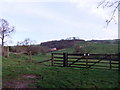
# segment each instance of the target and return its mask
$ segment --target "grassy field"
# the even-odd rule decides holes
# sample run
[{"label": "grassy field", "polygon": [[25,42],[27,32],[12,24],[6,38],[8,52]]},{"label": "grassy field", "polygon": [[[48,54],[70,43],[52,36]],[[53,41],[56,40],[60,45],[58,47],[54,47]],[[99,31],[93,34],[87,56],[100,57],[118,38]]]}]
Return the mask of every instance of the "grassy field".
[{"label": "grassy field", "polygon": [[112,54],[120,52],[118,48],[118,44],[107,44],[95,43],[93,44],[85,42],[86,43],[82,43],[74,46],[70,48],[65,49],[58,51],[55,52],[62,52],[75,53],[74,47],[75,48],[77,46],[84,46],[85,48],[84,49],[86,50],[91,48],[95,48],[93,49],[91,49],[90,53],[101,54]]},{"label": "grassy field", "polygon": [[[2,62],[3,68],[2,72],[3,82],[3,87],[6,88],[14,88],[18,82],[19,80],[19,84],[21,81],[24,82],[28,80],[21,78],[22,75],[37,75],[41,77],[33,79],[37,81],[34,83],[32,83],[28,86],[30,87],[43,88],[119,88],[120,83],[119,78],[120,72],[111,70],[97,69],[83,68],[79,68],[61,67],[51,67],[51,62],[39,63],[31,63],[28,56],[24,55],[20,55],[11,54],[9,58],[3,58]],[[51,54],[49,53],[48,53],[45,55],[40,54],[32,56],[32,60],[35,62],[37,62],[49,59]],[[65,50],[57,51],[58,52],[66,52],[73,53],[74,48],[69,48]],[[114,53],[117,51],[116,46],[117,45],[113,46],[110,45],[111,48],[112,46],[112,50],[110,50]],[[97,52],[102,52],[102,49],[101,51],[97,51],[97,50],[93,52],[99,53]],[[96,44],[95,47],[99,47],[100,49],[99,45]],[[105,46],[107,48],[109,47],[104,45],[102,46]]]}]

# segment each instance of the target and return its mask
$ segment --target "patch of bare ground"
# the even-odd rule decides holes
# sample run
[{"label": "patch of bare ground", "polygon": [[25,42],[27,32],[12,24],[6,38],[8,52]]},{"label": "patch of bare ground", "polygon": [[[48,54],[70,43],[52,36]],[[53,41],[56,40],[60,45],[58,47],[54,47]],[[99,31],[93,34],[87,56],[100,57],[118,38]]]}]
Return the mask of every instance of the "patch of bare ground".
[{"label": "patch of bare ground", "polygon": [[33,84],[37,82],[37,79],[41,79],[41,76],[39,75],[27,74],[25,74],[20,76],[14,80],[9,81],[5,82],[3,82],[3,88],[37,88],[37,87],[33,85]]}]

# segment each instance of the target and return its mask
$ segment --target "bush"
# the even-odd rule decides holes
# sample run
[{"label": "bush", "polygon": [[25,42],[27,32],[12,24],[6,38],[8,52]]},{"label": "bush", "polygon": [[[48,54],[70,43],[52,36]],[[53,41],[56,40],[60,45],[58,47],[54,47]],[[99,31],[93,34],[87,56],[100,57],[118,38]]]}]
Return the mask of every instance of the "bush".
[{"label": "bush", "polygon": [[90,53],[97,48],[93,47],[94,46],[77,46],[74,48],[74,52],[78,54],[79,53]]},{"label": "bush", "polygon": [[26,47],[24,46],[10,46],[9,49],[10,52],[19,53],[23,52],[24,53],[26,49]]},{"label": "bush", "polygon": [[44,54],[46,54],[48,50],[46,47],[38,46],[28,46],[26,49],[26,50],[25,54],[29,55],[31,51],[31,53],[32,55],[39,54],[39,53]]},{"label": "bush", "polygon": [[27,55],[31,54],[30,53],[30,51],[32,55],[39,54],[39,53],[44,54],[46,54],[48,52],[48,48],[43,46],[32,45],[28,46],[22,45],[24,46],[11,46],[10,48],[10,52],[17,53],[23,53]]}]

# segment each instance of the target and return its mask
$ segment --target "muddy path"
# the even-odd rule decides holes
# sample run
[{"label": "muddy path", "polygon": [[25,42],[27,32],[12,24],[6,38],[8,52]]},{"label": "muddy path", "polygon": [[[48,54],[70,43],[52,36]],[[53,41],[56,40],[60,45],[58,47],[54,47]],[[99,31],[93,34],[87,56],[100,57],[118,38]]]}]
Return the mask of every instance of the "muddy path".
[{"label": "muddy path", "polygon": [[27,74],[23,74],[25,75],[22,75],[18,77],[14,80],[10,80],[10,81],[3,82],[3,88],[38,88],[33,84],[37,83],[38,79],[41,79],[41,76],[39,75]]}]

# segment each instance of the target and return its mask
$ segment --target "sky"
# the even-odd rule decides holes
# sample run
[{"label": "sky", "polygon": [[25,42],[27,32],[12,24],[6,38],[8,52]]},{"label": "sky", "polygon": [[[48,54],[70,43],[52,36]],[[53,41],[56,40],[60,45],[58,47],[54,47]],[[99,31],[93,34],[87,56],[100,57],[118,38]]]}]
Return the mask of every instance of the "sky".
[{"label": "sky", "polygon": [[[6,19],[9,22],[10,26],[14,26],[15,27],[15,31],[11,36],[10,38],[6,38],[7,44],[13,45],[17,44],[18,41],[24,41],[24,39],[29,38],[36,41],[36,44],[40,44],[41,42],[45,42],[47,41],[65,39],[69,37],[78,37],[81,39],[88,40],[97,39],[101,40],[108,39],[117,39],[118,37],[118,25],[113,23],[116,23],[112,21],[106,29],[106,24],[104,20],[109,19],[112,8],[107,8],[103,9],[102,7],[98,8],[97,9],[98,3],[102,0],[1,0],[0,3],[0,18]],[[116,21],[118,20],[117,13],[116,14],[116,18],[115,16]]]}]

